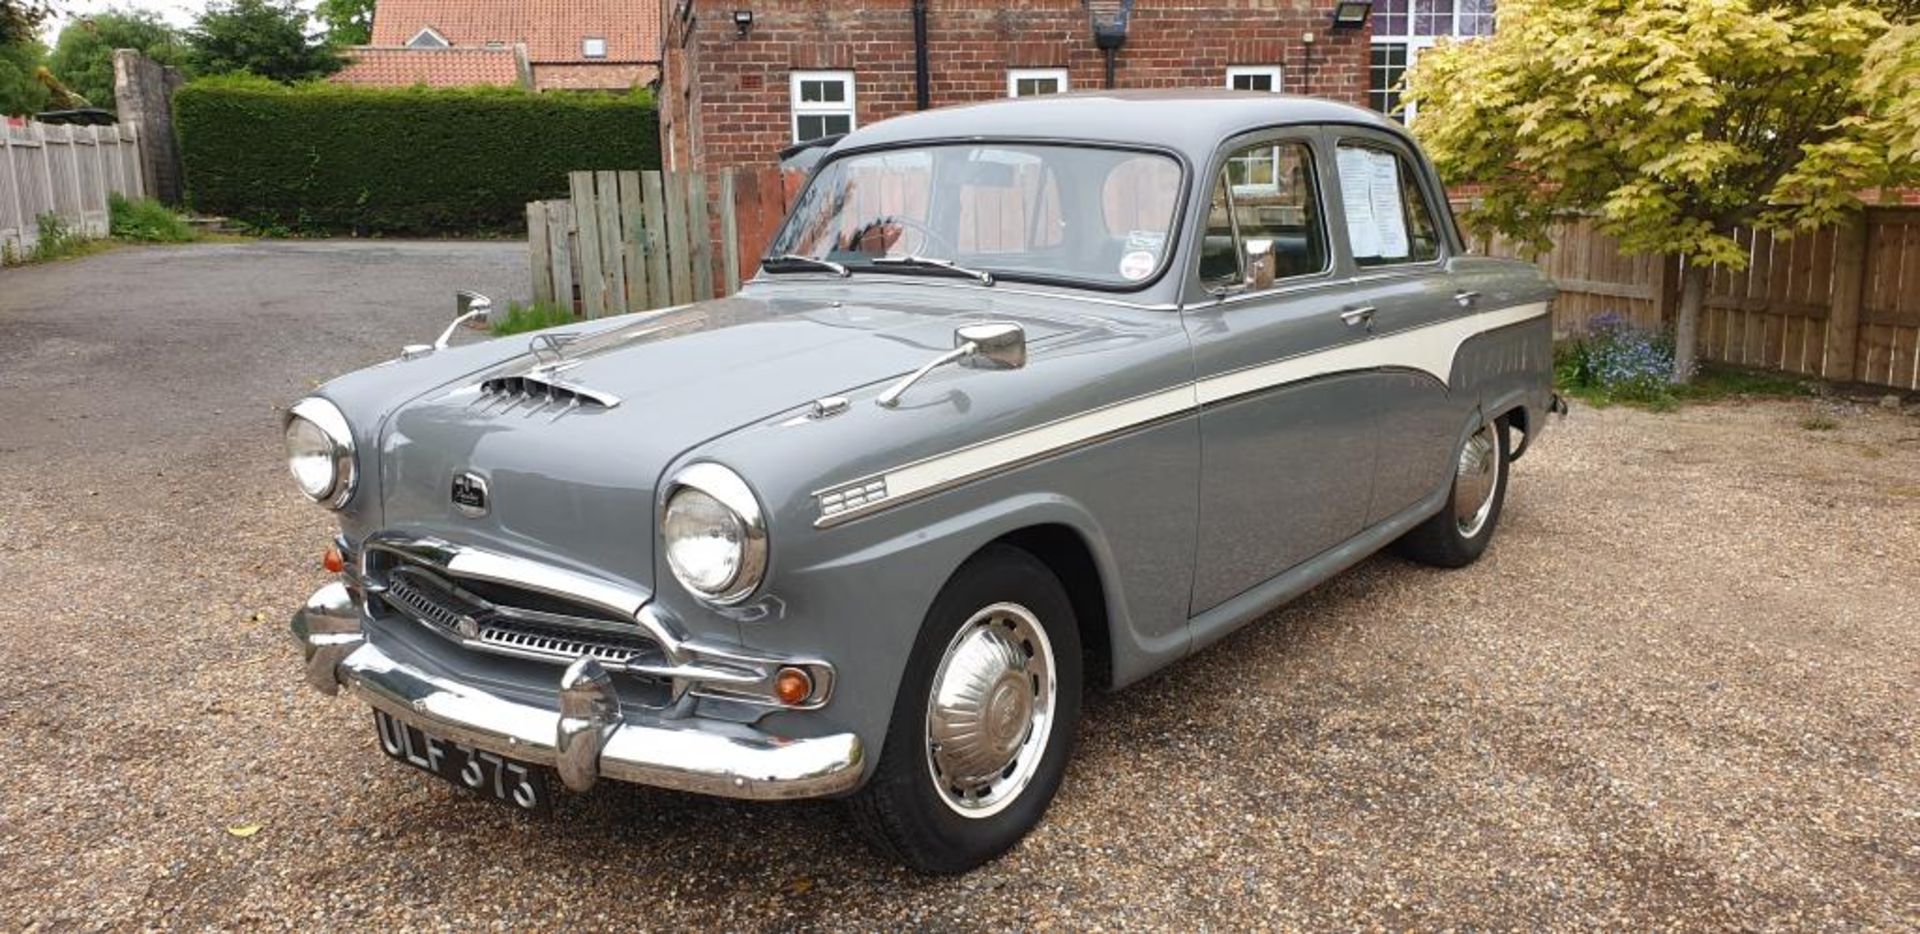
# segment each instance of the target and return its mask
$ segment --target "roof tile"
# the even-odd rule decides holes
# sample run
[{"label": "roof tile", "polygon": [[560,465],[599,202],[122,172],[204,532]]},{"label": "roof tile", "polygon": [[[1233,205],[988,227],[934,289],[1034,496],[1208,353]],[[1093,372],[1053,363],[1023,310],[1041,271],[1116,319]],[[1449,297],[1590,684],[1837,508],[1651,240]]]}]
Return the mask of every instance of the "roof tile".
[{"label": "roof tile", "polygon": [[[423,27],[431,27],[456,47],[483,46],[488,42],[527,43],[532,63],[658,63],[661,59],[660,0],[380,0],[376,6],[372,39],[375,46],[402,46]],[[607,39],[607,56],[603,59],[588,59],[583,56],[582,40],[590,36]]]}]

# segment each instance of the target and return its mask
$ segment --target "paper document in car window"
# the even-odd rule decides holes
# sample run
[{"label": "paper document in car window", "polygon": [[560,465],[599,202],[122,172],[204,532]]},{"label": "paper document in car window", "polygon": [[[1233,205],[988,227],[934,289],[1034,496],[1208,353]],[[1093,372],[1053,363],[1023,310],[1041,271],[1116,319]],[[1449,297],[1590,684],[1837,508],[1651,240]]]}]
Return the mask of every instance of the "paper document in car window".
[{"label": "paper document in car window", "polygon": [[1380,255],[1389,259],[1404,259],[1410,254],[1397,157],[1389,153],[1369,150],[1367,154],[1371,157],[1371,196],[1373,219],[1378,234]]},{"label": "paper document in car window", "polygon": [[1376,225],[1373,216],[1371,192],[1372,182],[1370,151],[1356,147],[1342,146],[1337,151],[1336,163],[1341,189],[1341,194],[1352,253],[1356,257],[1378,257],[1381,249]]}]

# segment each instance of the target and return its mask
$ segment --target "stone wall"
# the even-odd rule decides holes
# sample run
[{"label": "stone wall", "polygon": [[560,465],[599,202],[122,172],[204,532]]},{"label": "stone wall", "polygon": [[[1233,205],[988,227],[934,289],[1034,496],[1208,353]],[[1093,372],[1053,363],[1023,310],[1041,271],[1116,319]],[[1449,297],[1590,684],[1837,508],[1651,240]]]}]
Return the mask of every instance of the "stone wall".
[{"label": "stone wall", "polygon": [[121,49],[114,52],[116,102],[120,124],[135,127],[141,141],[143,182],[147,195],[170,205],[180,205],[184,198],[184,183],[179,150],[173,123],[171,104],[172,96],[186,81],[178,69],[156,63],[136,50]]}]

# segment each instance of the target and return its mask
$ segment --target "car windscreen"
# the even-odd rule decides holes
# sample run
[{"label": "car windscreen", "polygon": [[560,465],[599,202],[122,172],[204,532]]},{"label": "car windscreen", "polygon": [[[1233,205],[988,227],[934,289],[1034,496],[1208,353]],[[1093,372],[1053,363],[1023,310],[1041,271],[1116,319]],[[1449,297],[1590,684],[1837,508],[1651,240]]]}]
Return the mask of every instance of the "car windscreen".
[{"label": "car windscreen", "polygon": [[887,262],[904,257],[938,260],[1003,278],[1086,283],[1109,288],[1133,288],[1156,276],[1165,265],[1176,238],[1171,236],[1182,186],[1182,165],[1164,153],[1080,145],[970,142],[896,148],[847,155],[825,163],[797,201],[768,255],[828,260],[859,273],[913,274],[941,271],[926,265]]}]

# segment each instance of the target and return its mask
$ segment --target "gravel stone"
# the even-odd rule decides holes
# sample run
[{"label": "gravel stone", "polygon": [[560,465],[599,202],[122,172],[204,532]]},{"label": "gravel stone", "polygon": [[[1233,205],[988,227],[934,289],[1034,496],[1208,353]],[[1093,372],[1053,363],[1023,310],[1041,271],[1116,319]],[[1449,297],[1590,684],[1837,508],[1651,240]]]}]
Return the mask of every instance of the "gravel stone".
[{"label": "gravel stone", "polygon": [[1477,566],[1446,573],[1379,556],[1186,662],[1121,693],[1092,697],[1065,786],[1042,827],[1005,857],[964,878],[921,878],[867,854],[832,803],[745,804],[617,785],[563,800],[551,821],[523,818],[382,758],[365,708],[303,686],[284,620],[326,576],[317,566],[331,523],[292,490],[280,458],[276,410],[318,381],[429,336],[450,312],[450,290],[475,284],[502,300],[526,295],[522,245],[366,242],[125,249],[82,260],[0,272],[0,608],[0,917],[28,931],[95,928],[1190,929],[1710,928],[1914,930],[1920,920],[1920,421],[1865,404],[1824,432],[1800,428],[1821,401],[1729,402],[1663,414],[1578,408],[1517,463],[1495,546]]}]

